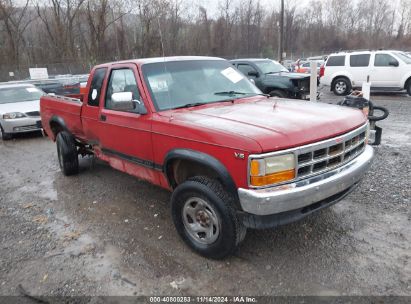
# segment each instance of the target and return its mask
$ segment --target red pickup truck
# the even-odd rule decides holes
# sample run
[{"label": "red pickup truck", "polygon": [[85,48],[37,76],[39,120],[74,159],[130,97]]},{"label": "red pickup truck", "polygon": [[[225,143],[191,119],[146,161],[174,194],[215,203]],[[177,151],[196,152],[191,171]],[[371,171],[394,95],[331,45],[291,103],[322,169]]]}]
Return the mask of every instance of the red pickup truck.
[{"label": "red pickup truck", "polygon": [[41,97],[41,115],[43,127],[56,144],[60,167],[66,176],[78,173],[78,157],[90,154],[108,163],[114,168],[172,191],[171,200],[171,212],[176,229],[184,241],[198,253],[211,258],[222,258],[232,253],[244,238],[247,228],[271,228],[300,219],[316,211],[334,204],[352,191],[367,170],[373,157],[373,150],[368,144],[368,119],[360,110],[325,104],[267,97],[227,61],[219,58],[201,57],[171,57],[132,60],[98,65],[92,70],[84,96],[78,99],[56,96]]}]

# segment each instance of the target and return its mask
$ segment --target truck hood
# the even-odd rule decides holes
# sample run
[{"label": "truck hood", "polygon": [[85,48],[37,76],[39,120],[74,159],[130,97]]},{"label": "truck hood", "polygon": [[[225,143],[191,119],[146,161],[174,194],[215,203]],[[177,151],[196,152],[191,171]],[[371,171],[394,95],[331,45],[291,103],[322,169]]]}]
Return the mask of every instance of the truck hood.
[{"label": "truck hood", "polygon": [[280,73],[276,73],[268,74],[266,75],[266,79],[274,79],[278,77],[280,77],[292,79],[303,79],[310,78],[310,75],[308,74],[301,73],[283,72],[278,72]]},{"label": "truck hood", "polygon": [[40,111],[40,104],[39,100],[35,100],[33,101],[29,101],[12,103],[0,104],[0,114],[2,114],[14,112],[19,112],[23,113],[36,111]]},{"label": "truck hood", "polygon": [[237,101],[233,103],[227,102],[172,111],[173,120],[182,124],[211,132],[236,135],[240,138],[247,137],[257,142],[261,148],[261,152],[267,152],[291,148],[327,139],[343,134],[364,124],[367,120],[362,111],[346,107],[315,102],[301,101],[273,98],[261,100]]}]

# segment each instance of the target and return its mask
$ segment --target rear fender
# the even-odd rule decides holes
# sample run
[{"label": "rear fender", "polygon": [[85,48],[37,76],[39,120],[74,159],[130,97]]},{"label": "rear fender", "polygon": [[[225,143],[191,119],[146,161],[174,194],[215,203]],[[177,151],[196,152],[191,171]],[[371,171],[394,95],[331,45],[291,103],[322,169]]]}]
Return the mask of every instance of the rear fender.
[{"label": "rear fender", "polygon": [[70,132],[63,118],[59,117],[60,116],[53,115],[50,120],[49,123],[50,128],[52,132],[52,134],[49,134],[50,138],[54,141],[56,140],[56,137],[59,132],[64,131]]}]

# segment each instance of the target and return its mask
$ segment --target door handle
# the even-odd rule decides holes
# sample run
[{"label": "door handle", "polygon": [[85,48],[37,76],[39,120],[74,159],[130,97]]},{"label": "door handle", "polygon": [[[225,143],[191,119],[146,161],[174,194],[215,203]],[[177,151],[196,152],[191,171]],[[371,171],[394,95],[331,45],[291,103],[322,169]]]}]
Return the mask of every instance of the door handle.
[{"label": "door handle", "polygon": [[102,121],[106,121],[107,118],[106,115],[100,115],[100,120]]}]

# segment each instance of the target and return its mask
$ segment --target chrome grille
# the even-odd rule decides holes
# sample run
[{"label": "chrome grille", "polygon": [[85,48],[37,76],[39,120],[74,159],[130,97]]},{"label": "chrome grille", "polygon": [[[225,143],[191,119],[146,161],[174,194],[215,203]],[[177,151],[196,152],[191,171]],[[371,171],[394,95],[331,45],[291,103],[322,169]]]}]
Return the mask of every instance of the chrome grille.
[{"label": "chrome grille", "polygon": [[332,139],[299,148],[295,151],[297,160],[296,173],[296,179],[299,179],[311,176],[341,166],[341,165],[350,161],[364,151],[366,145],[365,141],[366,137],[366,126]]},{"label": "chrome grille", "polygon": [[30,117],[38,117],[40,116],[40,112],[38,111],[34,111],[30,112],[26,112],[25,114]]}]

